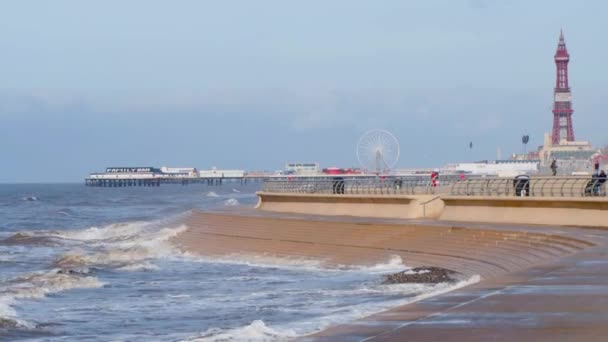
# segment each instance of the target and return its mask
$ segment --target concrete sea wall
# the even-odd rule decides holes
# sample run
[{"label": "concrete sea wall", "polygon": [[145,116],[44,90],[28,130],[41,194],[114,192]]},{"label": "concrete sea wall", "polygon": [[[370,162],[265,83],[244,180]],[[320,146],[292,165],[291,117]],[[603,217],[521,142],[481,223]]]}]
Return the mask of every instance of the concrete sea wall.
[{"label": "concrete sea wall", "polygon": [[486,278],[526,268],[576,252],[594,243],[563,234],[496,229],[467,228],[467,226],[411,224],[386,224],[366,222],[241,216],[225,214],[216,214],[194,211],[184,220],[189,229],[175,238],[174,242],[183,249],[192,253],[215,257],[244,259],[250,261],[256,256],[275,258],[317,260],[328,265],[373,265],[388,262],[391,258],[400,257],[407,266],[436,266],[450,269],[469,275],[479,275]]},{"label": "concrete sea wall", "polygon": [[495,223],[530,224],[564,226],[608,227],[608,201],[601,198],[521,198],[481,197],[475,198],[473,197],[442,197],[445,206],[439,218],[448,221],[471,221]]},{"label": "concrete sea wall", "polygon": [[405,219],[436,219],[446,221],[526,224],[602,227],[608,227],[608,202],[605,198],[589,197],[541,197],[475,196],[417,195],[352,195],[314,194],[287,194],[259,192],[258,208],[265,211],[320,215],[388,218]]},{"label": "concrete sea wall", "polygon": [[348,216],[390,218],[438,218],[443,210],[443,203],[436,195],[342,195],[320,194],[295,194],[269,193],[259,192],[258,196],[259,200],[257,208],[265,211],[336,216]]},{"label": "concrete sea wall", "polygon": [[[602,198],[543,198],[392,195],[332,195],[259,193],[258,213],[252,216],[210,213],[195,210],[181,219],[188,229],[171,240],[184,251],[209,257],[264,262],[265,258],[285,260],[314,260],[326,265],[371,265],[385,263],[398,257],[409,267],[434,266],[450,269],[466,275],[480,275],[483,281],[474,285],[369,316],[353,322],[328,328],[316,334],[303,337],[303,341],[366,340],[399,341],[407,340],[424,341],[462,340],[467,341],[599,341],[608,333],[605,322],[608,314],[608,264],[606,260],[607,230],[571,226],[608,227],[608,203]],[[536,225],[472,224],[463,221],[530,224]],[[318,216],[271,214],[262,211],[289,213],[314,214]],[[422,220],[399,220],[394,224],[386,223],[388,218]],[[364,217],[377,217],[386,219],[368,219]]]}]

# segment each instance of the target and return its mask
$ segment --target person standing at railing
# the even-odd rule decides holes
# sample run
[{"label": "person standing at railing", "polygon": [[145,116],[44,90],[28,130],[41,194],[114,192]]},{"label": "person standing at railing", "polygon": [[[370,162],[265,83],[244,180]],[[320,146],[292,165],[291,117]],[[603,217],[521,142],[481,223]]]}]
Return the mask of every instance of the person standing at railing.
[{"label": "person standing at railing", "polygon": [[433,170],[431,174],[431,183],[432,187],[437,187],[438,181],[439,172],[437,170]]},{"label": "person standing at railing", "polygon": [[555,159],[554,158],[550,166],[551,170],[552,170],[553,176],[556,176],[557,172],[557,163]]},{"label": "person standing at railing", "polygon": [[608,178],[606,173],[603,169],[599,174],[598,176],[597,185],[597,191],[596,195],[605,195],[605,191],[603,188],[604,184]]},{"label": "person standing at railing", "polygon": [[598,195],[600,195],[602,185],[606,182],[606,174],[603,169],[600,172],[600,167],[599,163],[595,163],[594,168],[593,177],[592,175],[593,189],[593,194],[597,196]]},{"label": "person standing at railing", "polygon": [[395,190],[397,190],[401,189],[402,185],[402,179],[397,178],[397,179],[394,180],[394,184]]},{"label": "person standing at railing", "polygon": [[[587,183],[587,185],[585,189],[585,193],[588,195],[597,195],[599,194],[601,185],[606,181],[606,175],[603,169],[600,173],[599,164],[600,163],[596,163],[594,166],[594,170],[592,174],[591,180]],[[602,175],[603,172],[603,177]]]}]

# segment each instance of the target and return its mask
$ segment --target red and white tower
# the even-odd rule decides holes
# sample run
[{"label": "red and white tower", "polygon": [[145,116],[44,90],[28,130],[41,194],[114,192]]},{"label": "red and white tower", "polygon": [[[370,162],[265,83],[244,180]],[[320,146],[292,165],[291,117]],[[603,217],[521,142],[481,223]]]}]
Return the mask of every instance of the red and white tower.
[{"label": "red and white tower", "polygon": [[552,144],[558,144],[562,141],[575,141],[572,120],[572,115],[573,111],[572,106],[570,89],[568,83],[568,70],[569,56],[564,39],[563,32],[560,32],[560,37],[556,53],[554,57],[557,72],[556,79],[556,84],[554,90],[554,101],[553,112],[554,116],[552,134]]}]

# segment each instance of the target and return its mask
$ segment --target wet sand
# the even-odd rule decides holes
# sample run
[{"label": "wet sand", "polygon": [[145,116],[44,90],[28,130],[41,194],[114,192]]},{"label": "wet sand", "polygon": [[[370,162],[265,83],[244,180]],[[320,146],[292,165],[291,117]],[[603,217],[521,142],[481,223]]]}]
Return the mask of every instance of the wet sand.
[{"label": "wet sand", "polygon": [[328,265],[370,265],[385,262],[397,254],[409,267],[434,266],[449,269],[468,275],[481,275],[482,281],[478,284],[374,315],[348,324],[332,327],[302,340],[404,340],[430,341],[434,340],[501,341],[526,340],[600,341],[608,330],[604,323],[608,321],[608,231],[570,227],[558,227],[470,224],[417,220],[392,220],[390,224],[374,219],[350,218],[331,218],[258,214],[252,215],[214,214],[195,211],[184,220],[189,229],[176,238],[175,242],[187,251],[210,256],[249,255],[321,260]]}]

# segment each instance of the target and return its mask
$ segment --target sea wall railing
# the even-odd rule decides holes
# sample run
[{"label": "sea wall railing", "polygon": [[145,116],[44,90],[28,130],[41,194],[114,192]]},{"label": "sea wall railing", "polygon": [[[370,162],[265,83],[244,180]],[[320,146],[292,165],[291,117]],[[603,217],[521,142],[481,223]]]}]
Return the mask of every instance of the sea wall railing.
[{"label": "sea wall railing", "polygon": [[275,193],[332,194],[377,195],[403,195],[430,194],[460,196],[537,197],[606,197],[606,179],[598,177],[521,177],[509,178],[487,177],[471,177],[464,179],[458,176],[442,176],[435,181],[427,177],[380,177],[358,178],[338,177],[308,178],[284,178],[268,179],[264,181],[263,191]]},{"label": "sea wall railing", "polygon": [[459,196],[509,196],[532,197],[577,197],[606,196],[606,189],[605,178],[595,177],[588,176],[588,177],[529,177],[504,178],[483,178],[467,179],[453,183],[448,194]]},{"label": "sea wall railing", "polygon": [[267,192],[282,193],[330,194],[378,195],[388,195],[427,194],[444,193],[449,190],[449,186],[459,178],[447,176],[433,181],[428,177],[334,177],[312,178],[291,178],[269,179],[264,181],[263,191]]}]

